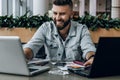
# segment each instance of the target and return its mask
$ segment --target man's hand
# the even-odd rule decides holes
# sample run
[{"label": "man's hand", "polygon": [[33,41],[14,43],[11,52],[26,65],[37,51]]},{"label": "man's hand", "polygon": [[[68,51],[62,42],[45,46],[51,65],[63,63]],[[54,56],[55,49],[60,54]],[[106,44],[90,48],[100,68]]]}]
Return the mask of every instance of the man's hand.
[{"label": "man's hand", "polygon": [[86,60],[87,60],[84,64],[84,66],[88,66],[92,64],[93,62],[95,53],[91,51],[92,52],[89,52],[86,56]]},{"label": "man's hand", "polygon": [[31,60],[33,58],[33,54],[31,49],[29,48],[25,48],[24,51],[25,55],[27,60]]},{"label": "man's hand", "polygon": [[86,61],[83,65],[86,66],[88,66],[92,64],[94,59],[94,57],[91,57],[90,59]]}]

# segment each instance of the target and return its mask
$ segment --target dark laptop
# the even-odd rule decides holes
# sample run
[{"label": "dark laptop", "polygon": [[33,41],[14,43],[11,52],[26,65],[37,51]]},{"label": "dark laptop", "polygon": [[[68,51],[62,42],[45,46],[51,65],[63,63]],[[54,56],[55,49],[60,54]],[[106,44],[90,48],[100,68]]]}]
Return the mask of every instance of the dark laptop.
[{"label": "dark laptop", "polygon": [[91,67],[83,69],[84,70],[76,70],[68,69],[71,71],[82,76],[91,77],[98,77],[109,76],[120,75],[120,37],[100,37],[96,52],[96,54],[92,65],[91,66]]}]

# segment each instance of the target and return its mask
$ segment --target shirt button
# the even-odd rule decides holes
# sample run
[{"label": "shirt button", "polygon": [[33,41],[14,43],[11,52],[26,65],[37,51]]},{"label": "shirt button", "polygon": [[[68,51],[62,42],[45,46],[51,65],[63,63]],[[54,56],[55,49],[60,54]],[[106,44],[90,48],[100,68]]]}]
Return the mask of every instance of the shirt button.
[{"label": "shirt button", "polygon": [[62,54],[58,53],[58,57],[59,56]]}]

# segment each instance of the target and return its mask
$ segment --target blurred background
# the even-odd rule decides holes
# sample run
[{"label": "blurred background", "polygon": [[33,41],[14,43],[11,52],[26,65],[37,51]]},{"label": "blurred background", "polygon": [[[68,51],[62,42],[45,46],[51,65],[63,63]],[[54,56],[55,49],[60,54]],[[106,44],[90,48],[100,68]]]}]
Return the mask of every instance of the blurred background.
[{"label": "blurred background", "polygon": [[[29,14],[32,15],[43,15],[47,12],[51,13],[50,12],[52,11],[50,11],[52,7],[52,1],[54,0],[0,0],[0,16],[9,15],[13,15],[14,17],[21,16],[27,12],[28,10],[29,12]],[[92,15],[95,16],[102,13],[102,14],[105,13],[109,14],[111,16],[109,17],[116,18],[120,18],[120,0],[73,0],[74,6],[73,11],[74,9],[74,16],[84,16],[84,13],[87,12]]]}]

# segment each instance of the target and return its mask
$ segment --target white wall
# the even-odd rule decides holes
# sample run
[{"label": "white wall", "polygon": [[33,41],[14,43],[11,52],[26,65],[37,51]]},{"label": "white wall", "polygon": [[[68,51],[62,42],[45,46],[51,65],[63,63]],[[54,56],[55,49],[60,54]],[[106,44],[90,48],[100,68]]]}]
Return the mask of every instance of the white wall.
[{"label": "white wall", "polygon": [[2,14],[2,0],[0,0],[0,17]]},{"label": "white wall", "polygon": [[49,0],[33,0],[33,15],[44,15],[48,10],[49,4]]},{"label": "white wall", "polygon": [[112,0],[112,10],[111,14],[112,18],[120,18],[120,0]]}]

